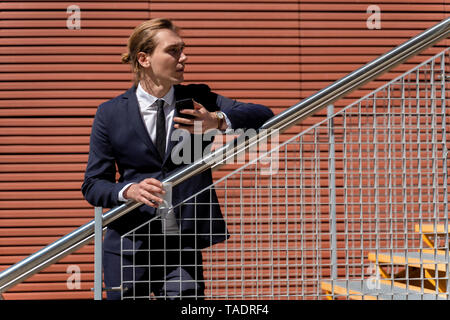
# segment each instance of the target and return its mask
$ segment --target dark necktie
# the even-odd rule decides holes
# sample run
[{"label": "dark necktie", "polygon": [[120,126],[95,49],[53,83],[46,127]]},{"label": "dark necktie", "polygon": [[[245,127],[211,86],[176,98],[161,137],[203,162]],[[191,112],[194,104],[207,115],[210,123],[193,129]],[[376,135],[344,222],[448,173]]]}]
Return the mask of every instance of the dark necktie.
[{"label": "dark necktie", "polygon": [[156,101],[157,109],[157,113],[156,134],[156,146],[162,160],[164,160],[165,151],[166,147],[166,123],[164,111],[164,102],[161,98]]}]

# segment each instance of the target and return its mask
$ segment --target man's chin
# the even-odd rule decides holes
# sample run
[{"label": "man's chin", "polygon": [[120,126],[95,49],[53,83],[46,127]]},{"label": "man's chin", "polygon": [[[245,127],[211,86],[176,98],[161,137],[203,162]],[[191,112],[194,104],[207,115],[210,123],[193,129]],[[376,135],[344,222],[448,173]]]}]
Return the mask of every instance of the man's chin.
[{"label": "man's chin", "polygon": [[179,84],[183,82],[184,80],[184,76],[180,76],[182,77],[178,77],[174,78],[174,84]]}]

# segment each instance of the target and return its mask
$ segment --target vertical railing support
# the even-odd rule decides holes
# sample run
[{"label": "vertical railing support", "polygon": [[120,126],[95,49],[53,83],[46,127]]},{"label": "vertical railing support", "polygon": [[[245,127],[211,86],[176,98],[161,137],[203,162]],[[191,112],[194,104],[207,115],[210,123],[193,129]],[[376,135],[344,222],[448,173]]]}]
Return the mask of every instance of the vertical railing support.
[{"label": "vertical railing support", "polygon": [[[450,58],[449,52],[445,51],[441,57],[441,71],[440,77],[441,83],[441,95],[442,125],[442,134],[441,134],[443,141],[443,200],[444,207],[443,209],[444,215],[445,253],[445,261],[449,261],[449,243],[450,241],[449,237],[448,200],[449,195],[448,190],[448,161],[449,153],[447,141],[447,138],[449,134],[447,131],[448,124],[446,102],[446,98],[447,94],[446,89],[447,80],[450,80],[446,73],[446,59]],[[450,267],[448,262],[446,265],[445,277],[447,284],[446,295],[447,293],[447,300],[450,300]]]},{"label": "vertical railing support", "polygon": [[95,207],[95,230],[94,241],[95,245],[94,258],[94,300],[102,300],[102,250],[103,225],[102,216],[102,207]]},{"label": "vertical railing support", "polygon": [[328,161],[329,165],[328,172],[329,170],[329,182],[330,224],[330,236],[331,242],[330,246],[331,254],[331,281],[337,280],[337,245],[336,222],[336,179],[335,172],[336,174],[335,159],[335,146],[334,123],[333,117],[334,111],[334,107],[331,103],[327,109],[327,115],[329,119],[328,123],[329,147],[329,157]]}]

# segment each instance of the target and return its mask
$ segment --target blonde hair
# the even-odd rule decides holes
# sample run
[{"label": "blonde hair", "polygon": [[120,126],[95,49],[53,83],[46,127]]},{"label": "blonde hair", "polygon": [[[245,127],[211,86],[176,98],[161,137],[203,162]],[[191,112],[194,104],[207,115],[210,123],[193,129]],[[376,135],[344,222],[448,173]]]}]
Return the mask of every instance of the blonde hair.
[{"label": "blonde hair", "polygon": [[157,44],[155,40],[155,36],[160,29],[169,29],[179,34],[179,28],[174,25],[170,20],[162,18],[156,18],[144,22],[135,28],[128,40],[127,49],[128,47],[128,52],[122,54],[122,63],[130,63],[134,76],[134,83],[136,86],[143,77],[142,70],[142,66],[139,64],[137,56],[139,52],[144,52],[150,54],[152,54]]}]

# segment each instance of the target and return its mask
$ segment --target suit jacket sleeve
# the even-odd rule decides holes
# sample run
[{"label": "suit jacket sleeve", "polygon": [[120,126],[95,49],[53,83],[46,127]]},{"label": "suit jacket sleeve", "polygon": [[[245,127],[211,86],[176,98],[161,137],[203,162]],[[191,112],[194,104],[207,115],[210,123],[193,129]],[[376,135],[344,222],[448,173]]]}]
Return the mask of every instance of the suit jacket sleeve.
[{"label": "suit jacket sleeve", "polygon": [[123,182],[121,183],[116,183],[116,165],[113,148],[109,140],[107,112],[101,105],[98,109],[93,124],[90,139],[90,144],[89,157],[84,179],[82,186],[82,192],[85,198],[91,205],[109,208],[113,207],[119,204],[118,197],[118,192],[127,184]]},{"label": "suit jacket sleeve", "polygon": [[177,101],[178,100],[186,98],[191,98],[205,107],[210,112],[220,110],[224,112],[232,124],[232,129],[258,129],[269,119],[275,114],[267,107],[259,104],[250,103],[246,103],[231,99],[213,92],[207,84],[191,84],[189,85],[177,85],[175,93]]},{"label": "suit jacket sleeve", "polygon": [[232,125],[232,129],[258,129],[268,120],[275,115],[273,113],[268,107],[259,104],[247,103],[242,102],[235,100],[219,95],[217,95],[217,104],[224,113],[226,114]]}]

